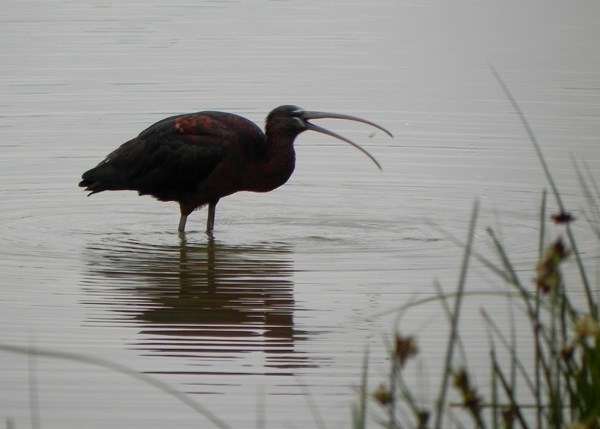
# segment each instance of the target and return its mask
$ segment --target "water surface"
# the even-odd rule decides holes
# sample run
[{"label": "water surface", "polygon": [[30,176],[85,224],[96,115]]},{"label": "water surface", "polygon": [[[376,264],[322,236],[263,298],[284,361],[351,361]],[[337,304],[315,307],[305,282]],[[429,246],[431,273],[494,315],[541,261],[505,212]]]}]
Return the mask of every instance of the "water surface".
[{"label": "water surface", "polygon": [[[165,2],[102,1],[83,3],[52,1],[3,2],[0,8],[2,45],[0,133],[0,221],[1,343],[31,345],[107,359],[157,377],[203,404],[232,426],[310,427],[317,424],[306,398],[313,398],[327,427],[348,427],[365,351],[369,347],[371,383],[374,387],[387,371],[384,335],[393,330],[397,307],[435,293],[435,278],[447,292],[454,290],[463,252],[448,235],[465,240],[474,200],[481,204],[475,244],[482,253],[491,254],[487,226],[494,228],[526,279],[536,262],[539,205],[546,180],[521,124],[488,68],[492,62],[510,87],[534,129],[568,206],[580,220],[584,203],[571,160],[585,161],[593,173],[599,168],[600,60],[596,4],[451,3],[397,1],[371,2]],[[297,170],[286,185],[269,194],[238,194],[222,200],[218,207],[214,241],[205,237],[205,211],[192,214],[184,240],[177,234],[178,208],[130,193],[106,193],[88,198],[77,186],[80,175],[117,146],[164,116],[199,110],[227,110],[260,122],[274,106],[291,103],[310,109],[353,114],[378,122],[395,133],[395,140],[361,125],[322,120],[322,125],[363,144],[384,166],[380,173],[361,153],[325,136],[307,133],[297,138]],[[31,426],[30,396],[37,393],[39,418],[43,427],[198,427],[205,419],[171,397],[136,380],[89,365],[0,353],[0,415],[21,427]],[[433,398],[446,334],[444,317],[438,304],[415,308],[401,319],[402,332],[419,335],[421,367],[410,374],[425,399]],[[466,333],[479,353],[469,356],[473,367],[484,371],[487,342],[479,312],[483,306],[501,321],[511,318],[506,300],[468,299],[463,315]],[[468,290],[503,290],[503,284],[483,267],[472,267]],[[574,228],[592,265],[598,248],[581,221]],[[550,236],[561,229],[548,225]]]}]

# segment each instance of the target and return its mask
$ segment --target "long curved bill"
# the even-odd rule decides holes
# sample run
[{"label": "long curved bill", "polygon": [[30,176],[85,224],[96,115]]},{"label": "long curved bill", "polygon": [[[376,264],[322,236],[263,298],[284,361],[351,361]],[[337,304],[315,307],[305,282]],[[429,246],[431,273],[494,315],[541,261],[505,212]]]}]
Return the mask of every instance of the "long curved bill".
[{"label": "long curved bill", "polygon": [[378,168],[382,171],[382,168],[378,161],[365,149],[348,139],[338,134],[316,125],[307,121],[310,119],[325,119],[325,118],[349,120],[366,124],[376,128],[384,132],[391,137],[394,135],[381,126],[375,123],[361,118],[348,115],[332,113],[308,111],[302,111],[302,117],[305,121],[307,129],[322,133],[343,141],[349,144],[359,150],[373,161]]}]

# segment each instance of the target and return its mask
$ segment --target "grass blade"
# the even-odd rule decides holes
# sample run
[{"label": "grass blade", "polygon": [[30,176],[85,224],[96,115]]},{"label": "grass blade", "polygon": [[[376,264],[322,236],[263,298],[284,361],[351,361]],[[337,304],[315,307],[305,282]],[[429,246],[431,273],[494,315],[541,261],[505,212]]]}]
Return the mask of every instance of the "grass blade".
[{"label": "grass blade", "polygon": [[0,344],[0,351],[27,355],[32,356],[72,361],[104,368],[119,373],[129,376],[154,387],[168,394],[197,412],[213,423],[217,427],[223,429],[231,429],[228,425],[203,406],[184,393],[174,389],[166,383],[149,375],[134,370],[124,365],[95,357],[69,352],[62,352],[46,349],[34,347],[25,347],[6,344]]},{"label": "grass blade", "polygon": [[443,375],[437,406],[436,419],[434,427],[441,428],[442,417],[445,406],[449,379],[452,373],[452,362],[458,334],[458,325],[463,293],[465,287],[470,257],[473,245],[473,238],[475,234],[476,222],[478,216],[479,202],[475,201],[469,226],[467,242],[465,248],[458,284],[453,314],[451,321],[450,334],[445,358],[444,377]]},{"label": "grass blade", "polygon": [[[513,107],[526,131],[539,159],[546,177],[549,183],[556,200],[560,213],[567,213],[558,189],[547,164],[535,135],[519,105],[495,68],[490,64],[490,68],[495,78]],[[597,319],[597,307],[594,302],[590,283],[579,251],[576,242],[570,223],[566,223],[566,231],[569,238],[570,244],[577,262],[579,272],[583,283],[590,312]]]}]

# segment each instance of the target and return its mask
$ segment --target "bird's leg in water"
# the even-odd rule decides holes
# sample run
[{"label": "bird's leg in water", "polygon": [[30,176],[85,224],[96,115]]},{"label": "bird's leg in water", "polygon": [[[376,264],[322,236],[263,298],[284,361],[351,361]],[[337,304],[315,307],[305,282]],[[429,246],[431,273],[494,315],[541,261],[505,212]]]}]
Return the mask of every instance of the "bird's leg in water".
[{"label": "bird's leg in water", "polygon": [[178,227],[178,231],[182,234],[185,230],[185,229],[187,218],[193,211],[195,207],[194,204],[192,204],[184,202],[179,202],[180,210],[181,215],[180,220]]},{"label": "bird's leg in water", "polygon": [[180,233],[184,232],[187,219],[187,215],[181,214],[178,230]]},{"label": "bird's leg in water", "polygon": [[207,226],[206,232],[208,233],[212,233],[214,227],[215,213],[216,203],[217,205],[218,199],[217,201],[209,203],[208,209]]}]

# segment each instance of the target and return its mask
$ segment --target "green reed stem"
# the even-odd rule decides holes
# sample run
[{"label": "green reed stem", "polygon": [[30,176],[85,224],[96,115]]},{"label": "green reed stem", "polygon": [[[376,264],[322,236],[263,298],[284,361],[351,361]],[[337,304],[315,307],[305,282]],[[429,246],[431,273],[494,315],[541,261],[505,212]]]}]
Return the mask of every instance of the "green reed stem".
[{"label": "green reed stem", "polygon": [[[556,200],[558,206],[561,213],[566,213],[565,207],[556,184],[553,178],[534,133],[520,107],[514,98],[512,94],[494,67],[490,65],[491,70],[504,93],[512,105],[526,131],[538,157]],[[566,231],[569,238],[570,244],[576,259],[579,272],[583,283],[590,312],[593,317],[597,319],[597,308],[593,298],[591,286],[579,251],[576,242],[570,223],[566,223]]]},{"label": "green reed stem", "polygon": [[170,395],[200,414],[210,421],[217,427],[224,429],[231,429],[228,425],[203,406],[195,401],[189,396],[181,392],[174,389],[166,383],[148,375],[134,370],[124,365],[98,358],[70,352],[62,352],[34,347],[25,347],[6,344],[0,344],[0,351],[27,355],[32,356],[49,358],[72,361],[104,368],[119,373],[129,376],[154,387]]},{"label": "green reed stem", "polygon": [[455,346],[457,342],[458,332],[458,325],[462,301],[463,293],[465,287],[470,257],[473,245],[473,238],[475,234],[476,222],[478,214],[479,205],[478,201],[475,201],[469,226],[467,242],[465,248],[458,284],[453,314],[451,318],[450,336],[446,353],[444,369],[444,377],[443,375],[437,406],[436,419],[434,427],[441,428],[442,417],[445,406],[449,379],[452,372],[452,363]]}]

